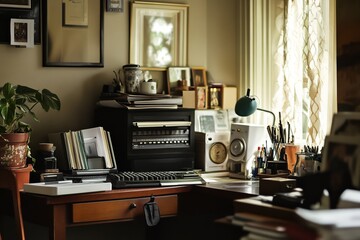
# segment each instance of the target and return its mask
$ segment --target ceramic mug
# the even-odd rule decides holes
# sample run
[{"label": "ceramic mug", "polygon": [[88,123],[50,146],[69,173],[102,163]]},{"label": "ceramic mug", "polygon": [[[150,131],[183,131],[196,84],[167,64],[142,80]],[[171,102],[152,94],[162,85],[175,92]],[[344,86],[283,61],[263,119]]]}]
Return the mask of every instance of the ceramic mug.
[{"label": "ceramic mug", "polygon": [[156,94],[157,92],[156,82],[152,81],[145,82],[145,81],[140,83],[140,93],[145,94]]}]

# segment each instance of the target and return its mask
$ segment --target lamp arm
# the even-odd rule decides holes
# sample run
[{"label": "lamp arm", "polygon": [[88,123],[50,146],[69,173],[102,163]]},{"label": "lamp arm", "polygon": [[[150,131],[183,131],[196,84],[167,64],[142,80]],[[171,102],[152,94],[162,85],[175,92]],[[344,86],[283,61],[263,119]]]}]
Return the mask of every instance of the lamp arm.
[{"label": "lamp arm", "polygon": [[274,128],[275,124],[275,118],[276,118],[274,113],[268,110],[263,109],[261,108],[257,108],[257,110],[265,112],[272,114],[273,118],[273,123],[272,125]]}]

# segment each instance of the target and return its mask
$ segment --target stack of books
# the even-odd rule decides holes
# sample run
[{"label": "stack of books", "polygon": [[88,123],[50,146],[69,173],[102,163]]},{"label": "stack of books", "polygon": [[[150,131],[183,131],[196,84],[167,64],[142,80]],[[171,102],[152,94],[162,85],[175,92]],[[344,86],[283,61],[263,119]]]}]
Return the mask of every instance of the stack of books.
[{"label": "stack of books", "polygon": [[94,172],[93,169],[102,170],[116,169],[117,167],[112,145],[110,133],[101,127],[95,127],[93,128],[84,129],[77,131],[71,131],[55,133],[50,133],[48,136],[50,142],[54,143],[56,148],[55,155],[57,159],[59,169],[65,172],[69,170],[72,172],[77,171]]},{"label": "stack of books", "polygon": [[102,93],[99,103],[99,105],[116,107],[116,105],[121,105],[129,109],[146,109],[150,108],[163,109],[161,108],[170,109],[175,109],[182,105],[182,96],[174,96],[167,94],[154,94],[150,95],[140,94],[115,93]]}]

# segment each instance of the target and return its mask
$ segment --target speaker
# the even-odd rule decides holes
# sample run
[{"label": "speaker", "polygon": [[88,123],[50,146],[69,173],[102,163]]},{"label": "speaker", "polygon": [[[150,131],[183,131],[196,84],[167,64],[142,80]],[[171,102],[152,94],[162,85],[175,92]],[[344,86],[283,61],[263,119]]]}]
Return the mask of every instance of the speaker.
[{"label": "speaker", "polygon": [[230,136],[230,132],[213,132],[209,133],[199,132],[195,132],[195,168],[201,169],[205,172],[226,171],[228,170],[227,164],[228,160],[228,151]]},{"label": "speaker", "polygon": [[251,170],[252,164],[256,156],[257,151],[259,146],[261,147],[265,143],[266,137],[266,127],[261,125],[248,124],[240,123],[232,123],[231,126],[230,138],[229,153],[229,163],[230,177],[234,177],[238,178],[247,179],[251,178]]}]

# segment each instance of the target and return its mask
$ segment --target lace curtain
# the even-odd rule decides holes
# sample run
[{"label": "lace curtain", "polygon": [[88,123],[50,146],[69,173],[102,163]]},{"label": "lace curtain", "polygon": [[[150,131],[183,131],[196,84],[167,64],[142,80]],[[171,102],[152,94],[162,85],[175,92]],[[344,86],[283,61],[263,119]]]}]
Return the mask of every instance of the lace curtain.
[{"label": "lace curtain", "polygon": [[325,121],[327,112],[326,107],[327,98],[324,94],[327,92],[328,68],[328,57],[324,33],[324,25],[321,0],[284,0],[280,7],[282,11],[276,18],[276,25],[280,38],[278,42],[275,58],[276,64],[278,68],[278,74],[276,82],[276,92],[273,99],[273,109],[277,112],[281,112],[282,121],[291,123],[291,124],[296,143],[306,138],[306,144],[311,145],[319,145],[323,143],[326,133],[326,128],[327,124],[322,124],[322,120]]}]

